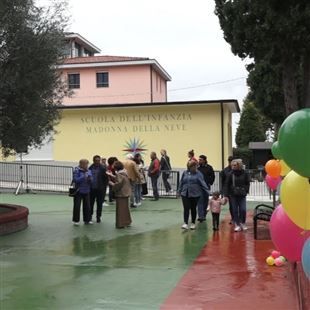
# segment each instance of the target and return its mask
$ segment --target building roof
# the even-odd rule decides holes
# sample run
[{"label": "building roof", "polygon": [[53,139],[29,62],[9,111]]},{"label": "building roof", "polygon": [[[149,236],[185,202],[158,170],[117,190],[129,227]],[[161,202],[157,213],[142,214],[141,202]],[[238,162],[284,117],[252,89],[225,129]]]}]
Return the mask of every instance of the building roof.
[{"label": "building roof", "polygon": [[273,142],[250,142],[249,145],[249,149],[256,150],[270,150],[273,144]]},{"label": "building roof", "polygon": [[145,65],[149,65],[159,74],[167,81],[171,81],[171,77],[159,63],[155,59],[151,59],[143,57],[114,56],[88,56],[84,57],[80,57],[68,58],[64,59],[62,63],[58,65],[58,69],[77,69],[86,68],[105,67],[124,66]]},{"label": "building roof", "polygon": [[68,40],[73,39],[78,43],[81,45],[82,45],[88,49],[90,51],[94,53],[99,53],[102,51],[92,43],[80,35],[81,34],[70,32],[66,32],[65,34],[65,38]]},{"label": "building roof", "polygon": [[109,62],[121,62],[125,61],[142,60],[149,60],[149,58],[143,57],[138,57],[120,56],[101,55],[99,56],[90,56],[80,57],[68,58],[64,60],[64,64],[78,64],[91,63],[95,63],[104,62],[102,63]]},{"label": "building roof", "polygon": [[221,104],[226,105],[230,109],[231,113],[240,113],[240,108],[237,100],[233,99],[227,99],[223,100],[218,100],[184,101],[163,102],[149,103],[129,103],[111,104],[107,104],[85,105],[63,105],[58,108],[63,109],[82,109],[97,108],[126,107],[133,107],[156,106],[163,106],[186,105],[204,105]]}]

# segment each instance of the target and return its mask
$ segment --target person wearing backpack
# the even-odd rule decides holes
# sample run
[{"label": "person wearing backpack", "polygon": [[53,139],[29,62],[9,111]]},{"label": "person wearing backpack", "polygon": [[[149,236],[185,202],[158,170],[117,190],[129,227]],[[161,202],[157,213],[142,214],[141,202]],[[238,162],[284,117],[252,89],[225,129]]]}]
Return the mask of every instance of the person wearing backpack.
[{"label": "person wearing backpack", "polygon": [[163,149],[160,151],[161,155],[160,165],[162,173],[162,177],[163,183],[165,187],[166,193],[169,193],[171,190],[171,186],[168,180],[170,175],[171,168],[170,159],[168,155],[166,150]]}]

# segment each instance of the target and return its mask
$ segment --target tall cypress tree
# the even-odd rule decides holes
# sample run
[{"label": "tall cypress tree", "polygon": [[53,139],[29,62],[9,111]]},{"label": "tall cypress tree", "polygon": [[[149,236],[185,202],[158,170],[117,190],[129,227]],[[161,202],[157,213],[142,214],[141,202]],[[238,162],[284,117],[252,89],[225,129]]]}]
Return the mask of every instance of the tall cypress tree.
[{"label": "tall cypress tree", "polygon": [[266,1],[256,0],[215,0],[216,7],[215,12],[218,17],[224,33],[224,38],[231,46],[233,53],[243,59],[247,58],[254,61],[248,68],[250,73],[249,82],[255,104],[275,122],[282,122],[283,114],[288,115],[301,108],[310,107],[310,0],[270,0]]},{"label": "tall cypress tree", "polygon": [[258,110],[251,101],[246,100],[243,106],[240,118],[239,126],[238,126],[236,134],[236,143],[239,148],[248,148],[249,142],[261,142],[266,140],[266,127],[264,119]]}]

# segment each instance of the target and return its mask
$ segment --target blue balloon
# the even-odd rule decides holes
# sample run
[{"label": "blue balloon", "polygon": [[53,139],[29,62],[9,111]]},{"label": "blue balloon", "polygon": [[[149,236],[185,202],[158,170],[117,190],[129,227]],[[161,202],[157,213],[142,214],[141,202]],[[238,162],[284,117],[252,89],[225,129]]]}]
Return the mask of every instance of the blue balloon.
[{"label": "blue balloon", "polygon": [[303,269],[309,280],[310,280],[310,238],[309,236],[303,247],[302,254],[302,263]]}]

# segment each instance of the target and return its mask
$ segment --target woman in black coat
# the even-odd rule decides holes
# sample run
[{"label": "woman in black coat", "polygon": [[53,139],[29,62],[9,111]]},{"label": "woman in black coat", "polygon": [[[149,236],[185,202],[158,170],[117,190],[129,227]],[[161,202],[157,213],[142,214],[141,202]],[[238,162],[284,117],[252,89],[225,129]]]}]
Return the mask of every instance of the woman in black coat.
[{"label": "woman in black coat", "polygon": [[246,224],[246,197],[249,192],[250,182],[250,177],[248,173],[243,169],[243,165],[241,160],[236,159],[231,162],[231,167],[232,169],[230,173],[226,178],[223,191],[227,201],[230,196],[230,201],[232,205],[233,215],[233,220],[235,224],[234,232],[238,232],[242,230],[247,230]]}]

